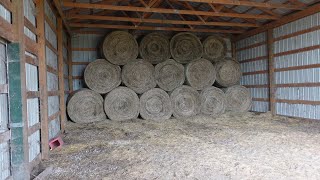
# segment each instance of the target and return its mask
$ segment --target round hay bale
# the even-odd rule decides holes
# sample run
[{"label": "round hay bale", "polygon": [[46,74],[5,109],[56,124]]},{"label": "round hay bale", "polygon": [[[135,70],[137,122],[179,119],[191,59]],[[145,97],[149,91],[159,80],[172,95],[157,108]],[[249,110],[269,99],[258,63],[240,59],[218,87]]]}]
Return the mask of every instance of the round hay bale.
[{"label": "round hay bale", "polygon": [[226,98],[226,110],[232,111],[235,112],[245,112],[250,110],[252,105],[252,99],[250,91],[246,87],[238,85],[234,86],[224,89]]},{"label": "round hay bale", "polygon": [[178,62],[183,64],[187,64],[189,62],[193,60],[199,59],[202,57],[203,51],[203,47],[201,42],[198,37],[191,33],[189,33],[183,32],[185,33],[179,33],[177,34],[171,39],[170,44],[170,51],[173,58]]},{"label": "round hay bale", "polygon": [[184,67],[183,65],[178,63],[175,60],[171,59],[170,59],[160,63],[155,66],[155,79],[158,86],[162,89],[166,91],[172,91],[176,88],[182,86],[185,80]]},{"label": "round hay bale", "polygon": [[136,40],[132,35],[127,32],[123,31],[114,31],[107,35],[103,42],[102,47],[102,51],[106,59],[113,64],[120,65],[124,65],[133,59],[136,59],[138,56],[138,44]]},{"label": "round hay bale", "polygon": [[130,62],[123,67],[122,72],[122,80],[125,85],[130,88],[134,91],[139,94],[141,94],[145,92],[150,89],[155,88],[156,84],[154,76],[154,66],[150,63],[144,60],[140,59]]},{"label": "round hay bale", "polygon": [[173,110],[173,116],[177,118],[185,118],[190,117],[196,115],[200,112],[200,105],[201,105],[199,93],[193,88],[189,86],[184,85],[182,86],[177,88],[171,93],[170,97],[172,102]]},{"label": "round hay bale", "polygon": [[221,89],[214,87],[210,86],[212,87],[208,87],[203,90],[200,95],[201,103],[201,113],[214,117],[218,117],[225,112],[225,103],[226,99],[225,94]]},{"label": "round hay bale", "polygon": [[215,81],[216,77],[216,73],[215,69],[213,65],[210,61],[207,60],[202,58],[191,62],[187,65],[186,70],[186,77],[188,85],[189,85],[197,90],[201,90],[207,87],[208,87],[212,86]]},{"label": "round hay bale", "polygon": [[92,90],[101,94],[105,94],[112,90],[113,89],[119,86],[121,82],[121,68],[118,66],[110,63],[104,59],[98,59],[93,62],[90,63],[86,68],[84,72],[84,80],[87,86]]},{"label": "round hay bale", "polygon": [[137,118],[139,114],[139,98],[137,94],[132,90],[126,87],[121,86],[116,88],[106,95],[104,103],[104,109],[108,117],[112,120],[119,121],[133,119]]},{"label": "round hay bale", "polygon": [[172,104],[169,95],[163,90],[159,88],[154,88],[144,93],[140,98],[140,114],[143,119],[156,120],[165,120],[170,118],[172,114],[173,110],[172,109]]},{"label": "round hay bale", "polygon": [[140,43],[140,45],[139,49],[141,57],[145,60],[153,64],[157,64],[166,60],[170,58],[171,55],[169,45],[170,45],[169,40],[166,36],[159,33],[150,33],[144,37]]},{"label": "round hay bale", "polygon": [[69,116],[71,120],[77,123],[87,123],[99,121],[106,120],[106,116],[103,109],[103,97],[98,93],[88,89],[83,89],[76,91],[68,97],[67,110]]},{"label": "round hay bale", "polygon": [[219,61],[216,64],[215,62],[216,73],[217,71],[216,81],[216,85],[220,87],[228,87],[239,84],[242,74],[240,66],[240,64],[234,60],[230,58],[226,58],[226,59]]},{"label": "round hay bale", "polygon": [[214,62],[218,61],[222,59],[226,56],[227,48],[226,42],[223,39],[223,38],[216,36],[208,36],[203,42],[203,57],[213,62]]}]

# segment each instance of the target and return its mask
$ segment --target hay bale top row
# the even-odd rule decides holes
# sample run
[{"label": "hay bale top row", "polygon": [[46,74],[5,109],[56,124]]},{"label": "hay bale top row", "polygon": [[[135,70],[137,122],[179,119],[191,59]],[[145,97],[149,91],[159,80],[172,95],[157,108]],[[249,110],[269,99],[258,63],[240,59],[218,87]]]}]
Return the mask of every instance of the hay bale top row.
[{"label": "hay bale top row", "polygon": [[102,44],[102,51],[105,58],[110,62],[116,65],[124,65],[128,63],[133,59],[136,59],[140,53],[141,57],[153,64],[157,64],[163,62],[171,57],[181,64],[186,64],[194,60],[200,59],[202,57],[211,61],[214,62],[218,61],[226,56],[226,43],[221,37],[215,36],[210,36],[201,42],[199,38],[193,34],[185,32],[177,34],[170,39],[166,36],[159,33],[151,33],[145,36],[141,41],[139,46],[135,38],[127,32],[123,31],[114,31],[107,35]]}]

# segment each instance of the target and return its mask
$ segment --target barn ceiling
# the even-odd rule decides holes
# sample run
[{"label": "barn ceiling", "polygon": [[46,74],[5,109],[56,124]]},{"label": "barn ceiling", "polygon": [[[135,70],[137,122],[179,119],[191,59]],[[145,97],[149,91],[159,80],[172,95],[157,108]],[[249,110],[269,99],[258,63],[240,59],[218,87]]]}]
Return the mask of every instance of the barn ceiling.
[{"label": "barn ceiling", "polygon": [[254,28],[260,27],[269,22],[277,20],[291,13],[303,10],[312,4],[319,2],[319,0],[248,0],[54,0],[55,3],[59,5],[64,16],[65,22],[73,32],[86,31],[96,31],[110,29],[127,29],[135,31],[187,31],[203,33],[241,34]]}]

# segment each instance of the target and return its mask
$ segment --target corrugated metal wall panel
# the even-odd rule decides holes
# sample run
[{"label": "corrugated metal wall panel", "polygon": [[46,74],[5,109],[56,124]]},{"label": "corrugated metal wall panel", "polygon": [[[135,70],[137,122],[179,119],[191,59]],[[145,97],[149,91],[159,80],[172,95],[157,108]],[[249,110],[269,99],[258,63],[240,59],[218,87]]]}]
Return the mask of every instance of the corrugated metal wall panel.
[{"label": "corrugated metal wall panel", "polygon": [[70,75],[69,74],[68,64],[64,62],[64,68],[63,66],[64,72],[65,77],[66,76]]},{"label": "corrugated metal wall panel", "polygon": [[71,75],[76,76],[83,76],[85,68],[86,68],[86,65],[73,65],[72,68],[72,72],[73,74]]},{"label": "corrugated metal wall panel", "polygon": [[39,130],[37,131],[28,137],[29,149],[29,162],[32,162],[40,153],[40,132]]},{"label": "corrugated metal wall panel", "polygon": [[97,51],[72,51],[72,58],[73,62],[91,62],[98,58],[99,56]]},{"label": "corrugated metal wall panel", "polygon": [[[300,32],[320,25],[320,13],[318,13],[304,18],[279,27],[274,30],[274,37],[281,39],[274,43],[275,46],[274,53],[278,53],[287,52],[283,54],[276,55],[275,62],[275,68],[277,68],[275,75],[275,81],[278,86],[285,84],[286,87],[278,87],[276,91],[276,99],[281,102],[276,102],[276,113],[281,115],[320,120],[320,105],[317,105],[317,101],[320,104],[320,87],[312,84],[320,82],[320,68],[318,68],[320,64],[320,52],[319,48],[315,48],[308,50],[289,52],[293,50],[298,50],[302,48],[308,48],[316,45],[320,45],[320,30],[308,31]],[[292,33],[302,32],[298,35],[287,38],[282,36],[293,34]],[[308,87],[304,87],[299,83],[304,83],[309,84]],[[292,68],[290,69],[280,69],[282,68]],[[317,65],[313,67],[312,65]],[[309,69],[307,65],[309,65]]]},{"label": "corrugated metal wall panel", "polygon": [[24,34],[31,39],[31,40],[36,41],[36,36],[31,30],[26,27],[24,27]]},{"label": "corrugated metal wall panel", "polygon": [[39,121],[40,123],[39,115],[40,117],[39,100],[38,98],[34,98],[32,99],[27,99],[27,110],[28,126],[30,127],[38,123]]},{"label": "corrugated metal wall panel", "polygon": [[10,175],[10,161],[9,144],[6,142],[0,144],[0,175],[0,179],[3,180],[7,179]]},{"label": "corrugated metal wall panel", "polygon": [[35,14],[36,16],[35,2],[34,4],[33,0],[23,0],[24,6],[24,15],[35,27],[36,23],[36,19]]},{"label": "corrugated metal wall panel", "polygon": [[84,80],[80,79],[73,79],[73,90],[75,91],[84,87],[85,87],[85,85]]},{"label": "corrugated metal wall panel", "polygon": [[59,105],[60,107],[59,100],[59,96],[49,96],[48,99],[48,116],[51,116],[56,113],[59,112],[59,108],[60,110]]},{"label": "corrugated metal wall panel", "polygon": [[57,22],[56,17],[54,13],[50,7],[47,1],[45,1],[45,13],[47,16],[51,21],[56,28],[57,26]]},{"label": "corrugated metal wall panel", "polygon": [[51,44],[56,50],[57,48],[57,37],[55,33],[51,28],[47,22],[45,22],[45,34],[46,38]]},{"label": "corrugated metal wall panel", "polygon": [[64,83],[65,91],[69,91],[69,83],[68,79],[64,79]]},{"label": "corrugated metal wall panel", "polygon": [[98,48],[102,42],[104,37],[104,35],[96,34],[78,34],[72,37],[72,47],[75,48]]},{"label": "corrugated metal wall panel", "polygon": [[26,80],[26,87],[28,91],[38,91],[39,87],[38,74],[38,67],[27,63],[25,64]]},{"label": "corrugated metal wall panel", "polygon": [[0,16],[8,22],[11,23],[11,12],[9,11],[4,7],[0,4]]},{"label": "corrugated metal wall panel", "polygon": [[59,80],[57,75],[50,72],[47,72],[47,87],[48,91],[57,91],[59,87]]},{"label": "corrugated metal wall panel", "polygon": [[300,31],[312,28],[312,27],[319,26],[320,24],[320,13],[316,13],[316,14],[306,17],[290,23],[284,25],[274,29],[273,31],[274,35],[274,38],[276,38],[290,34]]},{"label": "corrugated metal wall panel", "polygon": [[68,51],[66,47],[63,47],[63,57],[66,61],[68,58],[67,59],[68,54]]},{"label": "corrugated metal wall panel", "polygon": [[49,123],[49,139],[51,139],[55,137],[59,134],[60,130],[60,118],[58,117],[57,119],[53,120]]},{"label": "corrugated metal wall panel", "polygon": [[58,68],[58,58],[57,56],[50,48],[46,47],[46,59],[47,65],[48,65],[53,68],[57,70]]},{"label": "corrugated metal wall panel", "polygon": [[[269,82],[268,72],[262,74],[261,71],[267,71],[268,69],[267,49],[266,40],[266,33],[261,33],[245,39],[240,41],[236,42],[236,59],[240,62],[241,66],[241,71],[244,73],[253,73],[251,74],[245,74],[242,76],[240,84],[247,86],[264,85],[268,86]],[[259,112],[265,112],[269,110],[269,102],[265,101],[261,101],[269,98],[269,88],[261,86],[263,87],[256,87],[258,88],[249,87],[253,98],[253,105],[251,110]],[[246,60],[250,60],[247,62],[242,62]]]},{"label": "corrugated metal wall panel", "polygon": [[8,128],[8,118],[9,120],[8,113],[8,99],[7,94],[0,94],[0,133],[6,131]]}]

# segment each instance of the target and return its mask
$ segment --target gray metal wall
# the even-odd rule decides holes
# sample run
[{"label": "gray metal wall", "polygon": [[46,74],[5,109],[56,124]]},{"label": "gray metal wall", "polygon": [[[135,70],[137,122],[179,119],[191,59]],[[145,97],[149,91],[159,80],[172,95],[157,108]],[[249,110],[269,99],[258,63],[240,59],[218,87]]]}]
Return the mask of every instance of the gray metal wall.
[{"label": "gray metal wall", "polygon": [[277,101],[276,106],[276,113],[280,115],[299,117],[303,118],[320,120],[320,59],[320,13],[318,13],[304,18],[279,27],[273,30],[273,34],[276,41],[274,43],[274,49],[275,79],[277,88],[276,91],[276,97]]},{"label": "gray metal wall", "polygon": [[236,43],[236,59],[240,62],[243,75],[241,79],[241,85],[243,85],[250,89],[253,98],[253,102],[252,111],[263,112],[267,112],[269,109],[269,105],[268,98],[269,100],[268,75],[268,61],[267,54],[266,37],[266,33],[261,33],[242,40]]},{"label": "gray metal wall", "polygon": [[[9,139],[7,139],[3,138],[9,131],[8,127],[9,119],[8,111],[9,105],[8,98],[8,94],[0,91],[0,172],[0,180],[3,180],[7,178],[11,175],[10,170],[10,156],[9,143]],[[7,60],[6,49],[6,45],[0,38],[0,86],[6,85],[8,83],[7,80]],[[2,142],[1,140],[2,138],[4,140]],[[1,12],[1,7],[0,10]]]},{"label": "gray metal wall", "polygon": [[46,1],[45,2],[45,13],[48,18],[45,22],[45,36],[47,41],[46,50],[46,58],[47,66],[55,70],[47,73],[47,89],[50,95],[48,98],[48,106],[49,126],[48,131],[49,129],[49,140],[57,136],[60,132],[60,116],[56,114],[58,114],[60,110],[59,93],[58,94],[59,87],[58,64],[58,60],[57,47],[58,49],[57,40],[57,36],[56,32],[57,26],[57,19],[54,13]]}]

